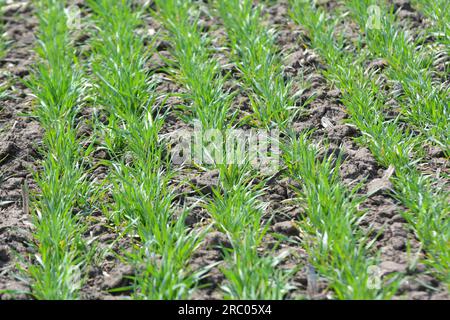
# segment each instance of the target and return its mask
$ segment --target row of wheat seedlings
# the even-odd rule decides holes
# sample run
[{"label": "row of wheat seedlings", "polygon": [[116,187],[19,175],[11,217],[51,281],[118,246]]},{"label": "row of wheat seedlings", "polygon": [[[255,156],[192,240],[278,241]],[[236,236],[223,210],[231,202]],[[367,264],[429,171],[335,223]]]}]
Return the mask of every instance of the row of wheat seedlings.
[{"label": "row of wheat seedlings", "polygon": [[[390,296],[393,292],[389,286],[382,290],[368,286],[371,266],[377,262],[368,252],[368,238],[359,231],[358,220],[363,215],[356,209],[361,199],[355,196],[355,190],[347,190],[340,180],[338,169],[340,164],[339,155],[333,155],[320,161],[318,156],[320,147],[316,146],[308,134],[303,134],[298,137],[292,135],[284,145],[283,159],[288,168],[288,174],[300,182],[299,196],[306,205],[306,215],[299,225],[305,235],[301,244],[308,251],[310,262],[328,281],[337,298],[378,298]],[[274,32],[262,24],[262,6],[255,5],[250,1],[237,1],[218,2],[218,10],[227,30],[236,64],[241,73],[246,90],[252,98],[252,105],[259,118],[262,126],[269,127],[276,125],[285,133],[289,132],[288,127],[291,120],[295,119],[298,109],[294,108],[295,96],[291,91],[291,83],[284,80],[283,70],[280,55],[274,41]]]},{"label": "row of wheat seedlings", "polygon": [[82,222],[82,216],[89,213],[87,203],[90,187],[87,181],[86,160],[93,148],[82,148],[77,137],[77,115],[82,105],[81,99],[85,88],[80,68],[71,39],[64,12],[66,1],[50,0],[35,2],[39,20],[38,45],[36,49],[39,61],[27,84],[31,88],[37,103],[34,113],[44,131],[42,150],[41,170],[35,176],[39,191],[32,206],[34,230],[33,235],[35,246],[35,264],[26,266],[26,276],[30,284],[32,297],[39,299],[74,299],[79,297],[79,290],[83,281],[83,272],[89,256],[88,247],[82,236],[85,229]]},{"label": "row of wheat seedlings", "polygon": [[[379,20],[379,25],[367,23],[371,19],[369,7],[373,6],[373,0],[354,0],[344,2],[351,15],[365,34],[364,41],[373,58],[384,58],[388,66],[385,73],[391,81],[400,84],[400,88],[394,92],[401,109],[401,113],[407,122],[411,124],[414,129],[422,133],[433,143],[438,144],[448,155],[450,143],[450,113],[448,103],[450,96],[450,89],[443,84],[436,84],[433,80],[433,56],[427,53],[419,37],[419,44],[411,40],[411,35],[400,27],[396,21],[396,15],[384,1],[379,2],[380,17],[374,17]],[[423,48],[418,50],[419,45]]]},{"label": "row of wheat seedlings", "polygon": [[[214,202],[207,207],[220,229],[228,234],[235,250],[228,254],[231,265],[228,270],[223,270],[228,282],[225,288],[230,297],[245,299],[282,299],[290,288],[289,277],[297,270],[281,270],[278,265],[282,258],[271,253],[258,253],[270,224],[266,217],[267,211],[260,199],[264,192],[265,178],[257,184],[254,182],[261,173],[254,170],[250,161],[253,155],[247,154],[241,166],[233,165],[219,167],[221,182],[219,187],[214,192]],[[256,120],[253,124],[268,129],[278,124],[286,125],[289,118],[290,99],[288,96],[290,87],[285,85],[279,60],[273,46],[273,34],[262,25],[260,7],[255,8],[254,14],[249,15],[252,6],[251,2],[216,2],[214,7],[225,26],[231,51],[231,58],[242,76],[241,85],[250,98],[253,112],[248,118]],[[247,28],[240,36],[235,32]],[[243,17],[252,19],[247,21],[242,20]],[[261,38],[255,33],[260,30]],[[227,215],[220,215],[224,211]],[[243,155],[234,154],[238,157]]]},{"label": "row of wheat seedlings", "polygon": [[136,32],[142,27],[142,15],[144,8],[139,6],[133,7],[131,1],[101,0],[90,0],[88,3],[93,12],[93,17],[97,31],[92,42],[93,54],[91,64],[93,72],[98,105],[108,114],[108,122],[105,127],[105,146],[108,150],[112,159],[109,163],[111,173],[109,178],[112,203],[107,214],[118,225],[125,228],[130,235],[135,235],[137,239],[133,252],[124,252],[125,260],[136,268],[132,280],[132,299],[177,299],[188,298],[198,282],[198,274],[189,269],[188,263],[192,253],[199,243],[202,234],[194,234],[188,231],[184,224],[187,209],[178,213],[174,206],[175,195],[169,183],[172,174],[159,133],[165,117],[158,113],[155,102],[154,83],[147,67],[147,63],[153,48],[144,46],[144,37]]},{"label": "row of wheat seedlings", "polygon": [[368,53],[363,50],[359,51],[355,54],[345,51],[342,39],[335,37],[334,32],[338,21],[327,17],[324,11],[307,2],[291,0],[293,19],[307,29],[309,33],[311,47],[315,48],[327,63],[325,74],[329,80],[334,82],[343,94],[342,100],[351,117],[351,121],[364,133],[364,140],[377,160],[384,166],[394,166],[395,174],[391,180],[394,184],[395,195],[409,210],[403,214],[422,243],[427,254],[425,262],[432,266],[439,277],[448,283],[449,275],[450,250],[448,248],[450,229],[448,198],[448,192],[434,188],[432,178],[421,175],[415,167],[417,161],[411,158],[414,154],[414,148],[423,140],[415,138],[407,129],[403,129],[397,120],[386,120],[383,115],[384,105],[386,98],[382,93],[377,84],[377,74],[373,72],[366,74],[364,64]]},{"label": "row of wheat seedlings", "polygon": [[[281,299],[286,291],[286,279],[283,273],[275,268],[276,260],[267,254],[260,254],[258,250],[267,231],[267,223],[263,222],[264,209],[258,198],[261,194],[258,186],[251,185],[256,175],[250,168],[247,161],[243,161],[247,165],[215,163],[206,169],[219,169],[219,186],[214,188],[212,198],[207,200],[205,207],[211,216],[214,227],[228,235],[233,248],[222,248],[226,260],[221,268],[226,280],[223,286],[226,299]],[[234,93],[224,90],[226,78],[221,75],[221,68],[212,54],[214,50],[208,35],[202,33],[198,23],[199,6],[193,1],[174,1],[157,1],[157,16],[161,18],[163,25],[169,32],[168,38],[172,45],[172,53],[175,59],[172,65],[174,77],[187,90],[186,99],[191,102],[192,118],[200,121],[205,129],[216,128],[220,129],[231,128],[234,118],[230,110]]]},{"label": "row of wheat seedlings", "polygon": [[221,75],[221,67],[214,57],[214,49],[210,37],[202,34],[198,23],[199,13],[195,1],[189,0],[182,1],[178,0],[156,0],[157,10],[156,15],[170,34],[169,40],[173,45],[172,49],[173,61],[170,70],[174,79],[187,90],[185,97],[191,104],[186,111],[187,121],[199,121],[204,128],[225,129],[233,124],[234,115],[230,108],[233,96],[225,87],[226,77]]},{"label": "row of wheat seedlings", "polygon": [[339,169],[342,162],[341,156],[335,153],[318,160],[318,154],[325,150],[319,146],[312,144],[309,138],[309,133],[304,133],[292,141],[285,153],[285,159],[290,175],[301,183],[300,196],[305,202],[307,217],[300,222],[300,227],[305,233],[303,244],[309,254],[310,262],[320,274],[325,275],[330,282],[329,286],[334,292],[337,299],[383,299],[391,297],[396,292],[396,283],[385,283],[382,287],[372,286],[373,280],[371,270],[378,262],[375,253],[370,251],[370,234],[359,228],[359,223],[364,216],[362,212],[358,210],[358,205],[365,199],[357,194],[360,185],[350,190],[342,182],[339,175]]},{"label": "row of wheat seedlings", "polygon": [[413,0],[412,2],[414,6],[418,8],[422,12],[429,18],[432,19],[433,24],[432,33],[438,43],[441,43],[447,46],[447,54],[450,53],[448,48],[450,45],[450,3],[445,0],[429,0],[425,1],[421,0]]},{"label": "row of wheat seedlings", "polygon": [[241,74],[243,83],[250,90],[248,95],[250,99],[253,112],[252,118],[256,120],[257,125],[266,127],[281,126],[286,127],[295,116],[297,110],[294,106],[294,99],[291,95],[291,82],[285,81],[281,62],[274,43],[275,30],[262,25],[261,16],[262,6],[255,6],[252,1],[229,0],[231,1],[215,1],[216,7],[226,29],[232,51],[234,63]]},{"label": "row of wheat seedlings", "polygon": [[443,70],[445,79],[448,80],[448,76],[450,73],[450,64],[449,60],[450,54],[450,3],[445,0],[438,0],[422,1],[414,0],[412,2],[414,6],[430,20],[431,26],[426,29],[428,39],[432,37],[434,41],[428,45],[432,47],[435,52],[433,63],[435,65],[443,65]]},{"label": "row of wheat seedlings", "polygon": [[[1,59],[6,55],[7,49],[7,40],[4,33],[4,23],[3,19],[5,2],[4,0],[0,0],[0,59]],[[4,83],[0,83],[0,100],[4,98],[6,94],[6,86]]]}]

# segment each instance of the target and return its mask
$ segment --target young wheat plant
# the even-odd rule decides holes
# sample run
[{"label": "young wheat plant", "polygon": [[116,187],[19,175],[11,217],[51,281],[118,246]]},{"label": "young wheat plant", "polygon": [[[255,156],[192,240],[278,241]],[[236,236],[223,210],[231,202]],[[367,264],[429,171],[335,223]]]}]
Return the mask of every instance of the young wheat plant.
[{"label": "young wheat plant", "polygon": [[266,27],[262,23],[262,6],[253,4],[252,0],[230,0],[228,1],[214,1],[215,5],[225,27],[232,50],[232,56],[237,68],[242,75],[242,79],[246,86],[253,111],[253,117],[257,120],[258,125],[269,128],[276,126],[286,128],[299,111],[294,105],[294,100],[291,94],[291,83],[284,80],[282,64],[275,43],[275,31]]},{"label": "young wheat plant", "polygon": [[340,181],[339,170],[342,161],[339,154],[334,154],[325,157],[321,160],[317,158],[320,148],[312,143],[308,132],[291,139],[291,143],[286,145],[285,159],[290,175],[301,183],[300,196],[304,199],[307,213],[304,219],[300,222],[300,226],[306,235],[303,243],[309,255],[310,263],[323,275],[330,281],[329,285],[338,299],[383,299],[391,297],[395,292],[395,284],[382,287],[372,287],[368,285],[371,280],[370,267],[376,265],[377,259],[369,254],[370,239],[358,226],[364,214],[357,209],[364,198],[356,194],[360,185],[350,190]]},{"label": "young wheat plant", "polygon": [[449,54],[450,42],[450,3],[445,0],[429,0],[425,1],[419,0],[413,0],[412,4],[425,14],[425,16],[432,20],[433,24],[432,33],[436,38],[436,41],[445,45],[447,48],[446,52]]},{"label": "young wheat plant", "polygon": [[[222,248],[225,255],[225,264],[221,269],[226,279],[223,289],[226,299],[281,299],[287,293],[287,273],[277,269],[277,259],[258,251],[262,244],[262,240],[268,229],[268,223],[263,221],[264,209],[258,198],[262,193],[250,184],[256,178],[249,165],[215,164],[207,169],[217,168],[220,172],[219,186],[214,189],[212,199],[208,199],[205,206],[212,218],[216,228],[228,235],[232,244],[232,248]],[[161,18],[164,25],[171,35],[170,41],[173,46],[173,54],[178,62],[172,66],[179,68],[173,73],[179,75],[176,79],[186,88],[188,97],[193,101],[194,115],[202,124],[204,128],[216,128],[223,129],[232,127],[234,116],[226,117],[235,94],[223,88],[227,77],[221,77],[221,71],[217,61],[208,53],[211,51],[209,39],[200,33],[198,25],[198,8],[194,1],[157,1],[157,16]]]},{"label": "young wheat plant", "polygon": [[364,39],[370,53],[376,58],[384,58],[388,65],[386,73],[389,79],[401,85],[401,92],[397,94],[402,113],[406,121],[412,125],[414,129],[422,133],[433,143],[439,145],[450,157],[450,113],[448,103],[450,99],[450,87],[443,85],[438,85],[433,81],[432,72],[433,57],[423,50],[425,46],[419,51],[415,48],[423,44],[419,37],[419,43],[411,42],[409,33],[396,24],[396,16],[385,2],[380,0],[380,28],[374,28],[367,24],[369,18],[369,8],[372,4],[372,0],[352,0],[345,3],[353,18],[365,33]]}]

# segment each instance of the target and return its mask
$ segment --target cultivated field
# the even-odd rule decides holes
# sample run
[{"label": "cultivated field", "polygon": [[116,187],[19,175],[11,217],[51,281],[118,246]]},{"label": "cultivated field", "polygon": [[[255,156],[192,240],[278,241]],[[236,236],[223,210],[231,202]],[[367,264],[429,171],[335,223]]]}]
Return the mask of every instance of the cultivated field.
[{"label": "cultivated field", "polygon": [[0,300],[21,299],[450,299],[450,2],[446,0],[146,0],[0,0]]}]

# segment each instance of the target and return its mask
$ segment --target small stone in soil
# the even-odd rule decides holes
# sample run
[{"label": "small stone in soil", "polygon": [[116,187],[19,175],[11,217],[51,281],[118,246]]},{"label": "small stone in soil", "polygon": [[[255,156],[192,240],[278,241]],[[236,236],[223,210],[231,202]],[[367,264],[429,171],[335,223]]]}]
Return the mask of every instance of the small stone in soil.
[{"label": "small stone in soil", "polygon": [[291,221],[283,221],[285,222],[280,222],[273,225],[273,229],[275,232],[289,236],[297,236],[299,235],[299,231],[295,224]]}]

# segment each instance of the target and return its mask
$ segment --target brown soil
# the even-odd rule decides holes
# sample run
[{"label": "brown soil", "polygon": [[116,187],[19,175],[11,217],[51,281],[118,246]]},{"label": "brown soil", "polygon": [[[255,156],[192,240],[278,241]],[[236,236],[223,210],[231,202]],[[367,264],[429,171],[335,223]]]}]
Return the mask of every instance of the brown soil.
[{"label": "brown soil", "polygon": [[[21,82],[28,74],[32,65],[35,40],[33,32],[36,27],[36,20],[28,1],[15,1],[12,5],[7,5],[4,19],[7,36],[11,43],[6,56],[0,62],[0,83],[8,83],[7,97],[0,104],[0,249],[0,290],[26,290],[26,286],[17,279],[17,270],[15,266],[18,261],[17,257],[25,258],[30,252],[30,241],[31,219],[28,213],[24,211],[22,198],[27,196],[23,191],[23,186],[27,183],[32,193],[34,187],[32,173],[36,171],[36,163],[41,134],[40,126],[33,119],[23,115],[31,112],[32,100],[27,89]],[[7,299],[10,295],[0,293],[0,299]]]}]

